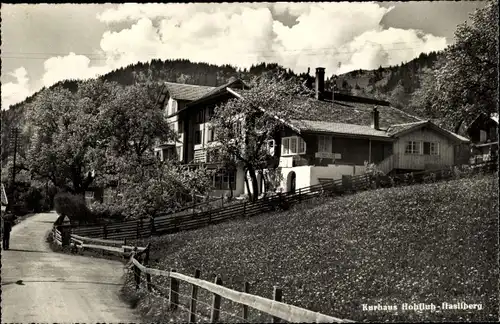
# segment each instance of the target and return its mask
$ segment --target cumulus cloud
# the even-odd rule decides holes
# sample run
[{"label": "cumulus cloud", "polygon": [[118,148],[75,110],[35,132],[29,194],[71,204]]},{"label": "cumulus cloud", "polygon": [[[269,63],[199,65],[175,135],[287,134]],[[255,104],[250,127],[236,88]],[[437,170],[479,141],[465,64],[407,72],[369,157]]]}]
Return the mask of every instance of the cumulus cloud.
[{"label": "cumulus cloud", "polygon": [[[356,69],[370,69],[411,60],[422,52],[442,49],[447,45],[445,38],[426,35],[417,30],[383,29],[380,23],[382,19],[392,8],[385,8],[375,3],[298,3],[176,4],[123,4],[97,15],[99,20],[111,24],[129,22],[132,26],[117,32],[104,34],[101,43],[101,49],[107,53],[115,53],[115,60],[129,64],[139,60],[181,58],[217,64],[230,64],[243,67],[262,62],[277,62],[298,72],[306,71],[308,67],[322,66],[327,68],[328,74],[341,73]],[[281,22],[279,18],[284,16],[293,17],[297,23],[290,27]],[[137,40],[132,44],[131,39]]]},{"label": "cumulus cloud", "polygon": [[87,56],[74,54],[72,51],[68,56],[62,56],[52,57],[44,62],[44,68],[45,72],[42,80],[44,85],[48,87],[59,81],[67,79],[86,79],[96,77],[98,74],[107,72],[108,68],[104,66],[91,66],[90,64],[91,60]]},{"label": "cumulus cloud", "polygon": [[15,79],[15,82],[2,83],[2,88],[1,94],[2,104],[2,109],[7,109],[9,106],[14,104],[23,100],[30,95],[29,80],[27,70],[23,67],[21,67],[8,74]]},{"label": "cumulus cloud", "polygon": [[[382,28],[381,19],[393,8],[386,8],[374,3],[344,2],[332,3],[232,3],[122,4],[98,14],[96,18],[100,21],[114,26],[115,31],[105,31],[101,38],[99,52],[104,60],[102,65],[93,65],[89,57],[72,53],[66,56],[51,58],[44,63],[45,73],[43,80],[45,87],[66,78],[88,78],[140,61],[144,62],[154,59],[173,59],[180,58],[216,64],[229,64],[243,68],[259,62],[276,62],[299,73],[319,66],[327,68],[327,75],[342,73],[357,69],[374,69],[380,66],[394,65],[414,58],[423,52],[440,50],[446,47],[446,39],[410,29]],[[125,26],[123,29],[117,31],[115,26]]]}]

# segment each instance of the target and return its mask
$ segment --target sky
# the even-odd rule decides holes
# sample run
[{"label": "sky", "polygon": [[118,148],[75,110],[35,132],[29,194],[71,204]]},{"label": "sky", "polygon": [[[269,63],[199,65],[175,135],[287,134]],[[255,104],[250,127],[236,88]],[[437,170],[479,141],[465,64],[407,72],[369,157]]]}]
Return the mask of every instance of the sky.
[{"label": "sky", "polygon": [[318,67],[326,67],[326,75],[339,74],[358,69],[373,69],[412,60],[423,52],[442,50],[454,41],[454,32],[458,24],[463,23],[476,8],[485,7],[486,1],[438,2],[416,1],[404,2],[231,3],[135,4],[2,4],[1,53],[2,64],[1,79],[1,97],[2,109],[23,100],[30,95],[61,80],[91,78],[140,61],[145,62],[155,58],[164,59],[184,58],[192,61],[247,67],[259,62],[276,62],[299,73]]}]

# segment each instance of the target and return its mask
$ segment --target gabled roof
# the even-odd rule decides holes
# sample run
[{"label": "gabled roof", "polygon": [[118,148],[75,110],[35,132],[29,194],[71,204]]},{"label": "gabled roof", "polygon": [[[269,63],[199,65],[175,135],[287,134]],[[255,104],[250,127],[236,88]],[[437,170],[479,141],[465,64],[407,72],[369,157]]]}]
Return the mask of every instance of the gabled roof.
[{"label": "gabled roof", "polygon": [[165,88],[169,93],[171,98],[176,100],[180,100],[193,101],[198,99],[204,96],[215,89],[215,87],[186,84],[175,83],[171,82],[165,82]]},{"label": "gabled roof", "polygon": [[428,123],[428,121],[418,121],[418,122],[399,124],[392,125],[387,129],[387,133],[389,136],[398,135],[408,132],[412,130]]},{"label": "gabled roof", "polygon": [[[297,113],[290,119],[299,120],[324,121],[347,124],[351,124],[365,126],[370,126],[372,121],[372,112],[375,105],[366,103],[335,100],[333,104],[331,100],[318,100],[311,98],[299,97],[289,103],[296,106],[304,105],[308,105],[309,108]],[[379,122],[380,129],[385,129],[391,125],[396,124],[415,122],[421,121],[421,119],[410,115],[400,110],[387,105],[377,105],[380,117]],[[232,89],[244,97],[247,90],[236,90]]]},{"label": "gabled roof", "polygon": [[225,90],[227,87],[236,88],[248,87],[241,79],[233,78],[227,82],[227,83],[220,86],[214,88],[202,97],[198,99],[202,100],[206,98],[221,92]]},{"label": "gabled roof", "polygon": [[454,141],[463,142],[467,143],[471,141],[464,137],[444,129],[433,123],[429,120],[426,121],[423,121],[411,123],[391,125],[387,130],[388,135],[397,138],[409,133],[424,126],[432,128],[433,130]]},{"label": "gabled roof", "polygon": [[381,138],[390,139],[390,137],[386,131],[373,129],[372,127],[352,124],[339,123],[322,121],[302,120],[292,120],[291,123],[295,126],[302,131],[317,132],[323,132],[333,134],[342,134],[358,136],[363,137],[376,137]]}]

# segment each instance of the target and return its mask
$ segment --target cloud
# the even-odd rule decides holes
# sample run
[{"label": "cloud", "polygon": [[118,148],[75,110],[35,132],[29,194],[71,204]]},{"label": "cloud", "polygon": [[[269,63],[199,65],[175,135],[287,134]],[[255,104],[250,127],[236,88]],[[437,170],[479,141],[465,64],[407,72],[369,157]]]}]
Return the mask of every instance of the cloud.
[{"label": "cloud", "polygon": [[154,59],[173,59],[180,58],[215,64],[229,64],[244,68],[262,62],[276,62],[299,73],[321,66],[326,68],[327,75],[342,73],[357,69],[374,69],[380,66],[394,65],[417,57],[420,53],[445,49],[446,45],[445,37],[437,37],[417,30],[392,28],[384,29],[380,21],[393,8],[385,8],[376,3],[330,2],[326,3],[216,3],[139,4],[125,3],[104,11],[97,15],[98,20],[115,27],[103,33],[98,51],[102,56],[102,64],[95,66],[88,56],[73,54],[51,58],[44,63],[45,72],[42,83],[47,86],[66,78],[88,78],[140,61],[144,62]]},{"label": "cloud", "polygon": [[23,100],[30,95],[29,79],[27,71],[24,67],[20,67],[13,72],[10,72],[9,75],[15,78],[15,82],[2,83],[1,99],[2,101],[2,109],[6,109],[10,106]]},{"label": "cloud", "polygon": [[44,68],[45,72],[43,76],[43,85],[48,87],[59,81],[67,79],[84,79],[96,77],[98,74],[108,72],[109,68],[105,66],[91,66],[90,64],[91,60],[87,56],[75,54],[71,52],[68,56],[62,56],[52,57],[44,62]]},{"label": "cloud", "polygon": [[[426,35],[417,30],[383,29],[380,22],[393,7],[386,8],[374,3],[345,3],[298,3],[192,4],[123,4],[97,15],[99,20],[112,24],[128,22],[133,26],[117,32],[104,34],[101,43],[102,50],[107,53],[115,53],[114,60],[128,64],[138,60],[183,58],[217,64],[230,64],[243,67],[262,62],[277,62],[297,72],[306,71],[308,67],[324,66],[329,74],[345,72],[355,69],[370,69],[411,60],[423,52],[443,49],[446,45],[445,38]],[[286,26],[278,19],[285,16],[297,21],[292,27]]]}]

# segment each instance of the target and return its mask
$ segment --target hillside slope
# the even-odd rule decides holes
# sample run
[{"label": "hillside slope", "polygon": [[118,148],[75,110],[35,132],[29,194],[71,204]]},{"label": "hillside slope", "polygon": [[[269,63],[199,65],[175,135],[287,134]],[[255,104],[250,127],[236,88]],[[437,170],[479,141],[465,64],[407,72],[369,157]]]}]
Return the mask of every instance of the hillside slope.
[{"label": "hillside slope", "polygon": [[[497,286],[498,282],[498,174],[431,184],[376,190],[343,197],[305,203],[290,211],[276,214],[268,214],[153,239],[150,268],[173,269],[191,276],[196,269],[201,269],[202,279],[213,281],[215,274],[221,275],[224,285],[241,291],[244,281],[250,282],[250,293],[272,298],[273,285],[283,288],[284,302],[333,316],[360,321],[392,322],[427,321],[492,321],[498,318]],[[141,292],[139,306],[142,311],[159,314],[153,321],[185,320],[186,314],[182,312],[170,313],[163,308],[164,300],[159,297],[148,297]],[[444,302],[453,303],[461,302],[481,304],[483,310],[443,310],[432,312],[401,311],[401,303],[423,303],[439,305]],[[363,305],[396,305],[399,309],[395,311],[363,311]],[[269,322],[269,317],[250,309],[250,320]],[[228,302],[223,302],[223,311],[240,314],[241,309]],[[160,290],[169,285],[164,278],[153,276],[153,284]],[[123,292],[129,296],[136,296],[130,280]],[[200,292],[199,299],[210,304],[211,296]],[[181,285],[181,294],[189,295],[188,285]],[[227,322],[239,321],[227,315],[220,320]],[[187,304],[187,298],[180,301]]]},{"label": "hillside slope", "polygon": [[[385,67],[381,67],[375,70],[359,70],[353,71],[340,75],[336,78],[336,87],[341,91],[355,95],[362,95],[388,101],[393,105],[408,112],[413,112],[414,107],[409,107],[410,101],[415,90],[419,89],[424,74],[435,68],[436,63],[442,56],[442,52],[432,52],[428,54],[423,53],[418,57],[410,61],[397,66]],[[332,77],[327,80],[327,84],[331,87]]]},{"label": "hillside slope", "polygon": [[[107,73],[99,78],[109,81],[114,81],[122,85],[130,85],[137,82],[138,75],[144,75],[153,82],[174,82],[200,85],[217,86],[225,83],[232,77],[238,77],[244,80],[248,80],[265,72],[280,70],[291,76],[302,76],[306,74],[298,74],[275,63],[262,63],[254,65],[247,69],[239,69],[230,65],[217,66],[212,64],[191,62],[187,60],[164,60],[155,59],[147,63],[140,62]],[[356,95],[371,97],[388,101],[393,105],[411,114],[414,108],[407,106],[414,91],[419,88],[422,75],[428,69],[432,69],[440,54],[435,52],[428,54],[422,54],[417,58],[407,63],[392,67],[381,68],[372,71],[360,70],[354,71],[338,76],[336,83],[336,88],[341,91]],[[9,110],[1,110],[2,132],[2,148],[1,153],[3,167],[9,154],[8,139],[10,131],[13,127],[24,127],[24,115],[28,104],[47,89],[43,88],[22,102],[11,106]],[[49,89],[59,86],[75,91],[78,87],[79,81],[75,80],[63,80],[48,88]],[[332,76],[325,80],[325,87],[331,90]],[[315,67],[310,67],[313,75]]]}]

